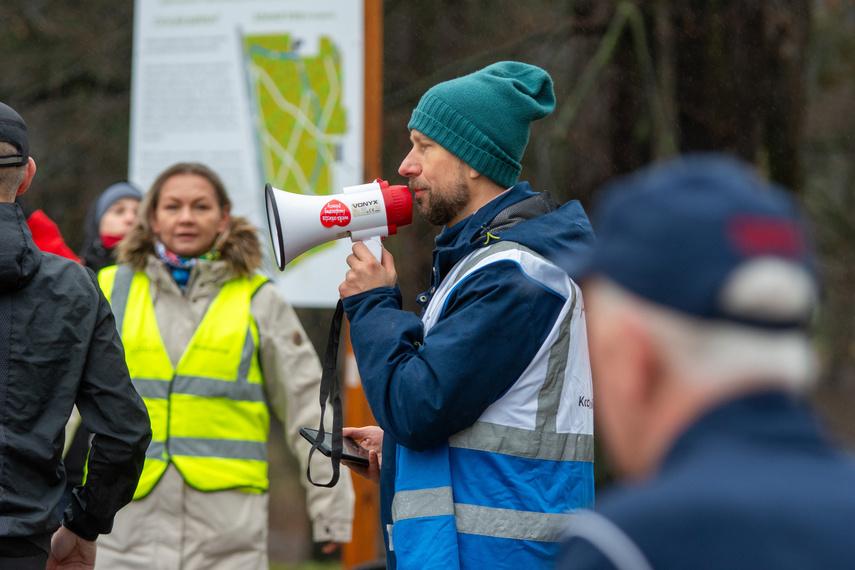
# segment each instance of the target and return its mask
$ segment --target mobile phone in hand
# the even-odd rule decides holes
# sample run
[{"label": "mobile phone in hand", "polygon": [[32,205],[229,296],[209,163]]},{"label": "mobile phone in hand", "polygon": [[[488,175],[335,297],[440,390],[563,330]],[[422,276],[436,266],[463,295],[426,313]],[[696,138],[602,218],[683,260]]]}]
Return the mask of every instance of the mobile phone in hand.
[{"label": "mobile phone in hand", "polygon": [[[369,465],[369,452],[350,437],[342,437],[342,443],[343,447],[341,461],[348,461],[357,464],[367,466]],[[301,427],[299,431],[300,435],[313,444],[314,444],[318,436],[318,430],[309,428]],[[318,448],[325,456],[331,457],[331,434],[325,432],[324,439],[320,444]]]}]

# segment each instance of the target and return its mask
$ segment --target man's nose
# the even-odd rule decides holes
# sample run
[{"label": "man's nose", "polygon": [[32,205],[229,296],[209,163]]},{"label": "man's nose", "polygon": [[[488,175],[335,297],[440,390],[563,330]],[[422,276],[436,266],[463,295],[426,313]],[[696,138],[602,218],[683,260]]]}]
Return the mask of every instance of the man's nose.
[{"label": "man's nose", "polygon": [[411,178],[419,175],[421,171],[420,164],[413,157],[413,152],[411,151],[404,159],[399,167],[398,172],[401,176]]}]

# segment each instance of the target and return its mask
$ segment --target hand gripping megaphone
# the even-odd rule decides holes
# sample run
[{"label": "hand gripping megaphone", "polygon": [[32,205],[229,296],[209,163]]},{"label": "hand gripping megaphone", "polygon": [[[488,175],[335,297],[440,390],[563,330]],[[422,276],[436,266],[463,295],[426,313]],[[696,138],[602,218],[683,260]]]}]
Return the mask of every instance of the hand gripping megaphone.
[{"label": "hand gripping megaphone", "polygon": [[[410,224],[412,220],[412,196],[407,186],[391,186],[385,181],[378,179],[371,183],[345,187],[342,194],[319,196],[308,196],[289,192],[274,188],[268,183],[265,187],[266,214],[276,262],[280,270],[284,270],[286,264],[312,248],[329,241],[349,237],[355,242],[364,241],[396,234],[398,227]],[[379,260],[380,252],[378,248],[371,250]]]}]

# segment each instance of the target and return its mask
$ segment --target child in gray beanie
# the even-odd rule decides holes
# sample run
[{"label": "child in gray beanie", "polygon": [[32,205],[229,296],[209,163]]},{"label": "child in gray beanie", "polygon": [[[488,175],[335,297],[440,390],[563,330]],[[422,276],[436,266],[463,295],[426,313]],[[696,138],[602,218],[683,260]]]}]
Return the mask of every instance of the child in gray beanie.
[{"label": "child in gray beanie", "polygon": [[103,191],[88,213],[85,224],[86,237],[80,255],[86,266],[97,272],[104,267],[115,264],[115,246],[124,236],[136,220],[136,210],[142,198],[142,192],[129,182],[116,182]]}]

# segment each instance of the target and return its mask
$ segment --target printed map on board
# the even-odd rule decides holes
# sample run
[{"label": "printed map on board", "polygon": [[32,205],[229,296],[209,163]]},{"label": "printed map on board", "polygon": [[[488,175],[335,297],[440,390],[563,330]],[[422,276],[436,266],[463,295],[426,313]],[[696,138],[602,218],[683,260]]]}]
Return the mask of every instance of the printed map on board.
[{"label": "printed map on board", "polygon": [[334,163],[340,159],[340,140],[346,129],[346,113],[342,101],[341,54],[329,38],[321,38],[318,53],[308,56],[301,54],[290,35],[254,35],[243,38],[252,107],[257,128],[261,163],[264,181],[289,192],[325,195],[334,193]]}]

